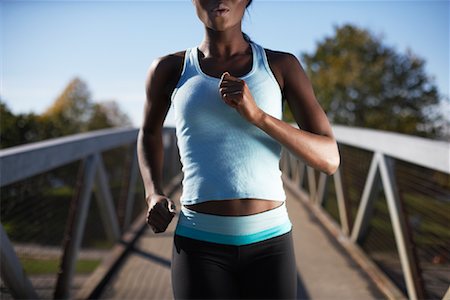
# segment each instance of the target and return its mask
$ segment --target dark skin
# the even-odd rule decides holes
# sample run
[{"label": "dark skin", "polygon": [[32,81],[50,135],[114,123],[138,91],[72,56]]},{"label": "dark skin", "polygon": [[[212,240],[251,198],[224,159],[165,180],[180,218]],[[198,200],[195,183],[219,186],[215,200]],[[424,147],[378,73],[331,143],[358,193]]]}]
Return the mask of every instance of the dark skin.
[{"label": "dark skin", "polygon": [[[315,97],[312,86],[297,58],[290,53],[265,49],[270,67],[300,129],[293,126],[266,113],[257,106],[249,88],[244,80],[238,78],[248,73],[252,67],[252,49],[242,36],[241,23],[248,0],[211,1],[207,0],[192,0],[199,18],[205,26],[205,37],[199,48],[199,62],[204,73],[221,79],[218,88],[224,102],[235,109],[245,120],[264,131],[311,167],[330,175],[336,171],[340,163],[340,158],[336,141],[325,113]],[[146,80],[146,102],[144,108],[144,120],[138,136],[138,159],[145,188],[148,207],[147,222],[155,233],[164,232],[176,213],[176,207],[172,200],[164,194],[161,183],[163,154],[162,133],[163,124],[170,106],[170,97],[181,75],[185,51],[181,51],[156,59],[150,66]],[[201,212],[222,215],[250,215],[272,209],[282,204],[281,201],[245,198],[216,201],[209,201],[187,206],[191,209]],[[220,1],[229,9],[225,14],[213,11]]]}]

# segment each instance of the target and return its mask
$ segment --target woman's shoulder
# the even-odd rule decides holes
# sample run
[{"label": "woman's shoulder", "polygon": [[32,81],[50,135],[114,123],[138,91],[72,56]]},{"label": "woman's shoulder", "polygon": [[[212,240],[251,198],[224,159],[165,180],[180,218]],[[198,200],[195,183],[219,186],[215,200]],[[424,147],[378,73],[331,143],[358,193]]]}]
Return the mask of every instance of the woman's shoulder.
[{"label": "woman's shoulder", "polygon": [[269,63],[273,64],[281,68],[289,67],[292,63],[297,63],[299,62],[297,57],[293,54],[289,52],[264,48],[267,57],[269,61]]},{"label": "woman's shoulder", "polygon": [[153,86],[158,88],[163,87],[162,89],[167,95],[171,94],[181,76],[186,50],[182,50],[158,57],[153,60],[147,72],[146,84],[148,87]]},{"label": "woman's shoulder", "polygon": [[182,50],[180,51],[174,52],[155,58],[152,62],[149,68],[147,77],[148,82],[152,78],[157,79],[155,83],[167,86],[171,89],[178,81],[181,75],[183,67],[186,50]]},{"label": "woman's shoulder", "polygon": [[172,75],[180,70],[180,74],[183,64],[186,50],[182,50],[180,51],[174,52],[155,58],[151,64],[151,68],[153,68],[154,72],[160,75],[166,74],[168,75]]},{"label": "woman's shoulder", "polygon": [[300,64],[296,56],[291,53],[283,51],[270,49],[266,48],[263,48],[266,54],[268,64],[273,73],[281,88],[284,88],[287,77],[291,76],[292,72],[289,71],[295,68]]}]

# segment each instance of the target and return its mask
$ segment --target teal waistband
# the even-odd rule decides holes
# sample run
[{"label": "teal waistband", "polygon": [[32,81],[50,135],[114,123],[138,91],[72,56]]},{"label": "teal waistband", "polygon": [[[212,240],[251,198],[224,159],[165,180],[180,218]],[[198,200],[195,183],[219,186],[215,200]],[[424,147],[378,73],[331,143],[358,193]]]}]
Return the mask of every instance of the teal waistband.
[{"label": "teal waistband", "polygon": [[271,210],[256,214],[243,216],[224,216],[201,213],[194,211],[182,206],[175,232],[175,234],[200,240],[217,243],[235,245],[243,245],[257,242],[289,232],[292,227],[285,204],[285,202],[280,206]]},{"label": "teal waistband", "polygon": [[225,235],[217,233],[208,232],[190,228],[178,225],[176,229],[175,234],[199,240],[217,243],[233,245],[244,245],[254,243],[261,241],[286,233],[290,231],[292,227],[292,225],[289,220],[282,225],[276,226],[271,228],[254,234],[244,235]]}]

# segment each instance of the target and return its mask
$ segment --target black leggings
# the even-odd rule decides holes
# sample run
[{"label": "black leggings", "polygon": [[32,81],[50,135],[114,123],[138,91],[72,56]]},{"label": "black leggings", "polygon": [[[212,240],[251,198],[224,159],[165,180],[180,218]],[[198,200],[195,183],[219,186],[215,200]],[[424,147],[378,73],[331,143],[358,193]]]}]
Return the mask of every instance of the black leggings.
[{"label": "black leggings", "polygon": [[297,271],[291,230],[287,233],[258,242],[239,246],[215,243],[189,238],[175,234],[172,256],[171,275],[174,299],[241,299],[245,298],[256,299],[295,299],[297,292]]}]

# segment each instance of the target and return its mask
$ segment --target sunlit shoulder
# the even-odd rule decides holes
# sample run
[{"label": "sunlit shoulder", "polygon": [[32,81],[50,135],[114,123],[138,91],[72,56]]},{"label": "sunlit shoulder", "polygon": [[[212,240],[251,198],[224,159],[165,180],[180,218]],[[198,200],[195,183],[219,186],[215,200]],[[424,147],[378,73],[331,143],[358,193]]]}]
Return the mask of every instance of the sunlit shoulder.
[{"label": "sunlit shoulder", "polygon": [[150,65],[148,71],[148,75],[171,73],[176,72],[180,68],[182,68],[184,58],[185,50],[175,52],[155,58]]},{"label": "sunlit shoulder", "polygon": [[288,52],[269,49],[265,49],[269,65],[277,80],[282,88],[284,87],[287,77],[297,74],[304,73],[303,69],[297,57],[293,54]]},{"label": "sunlit shoulder", "polygon": [[175,86],[181,74],[184,60],[185,50],[181,50],[183,51],[179,51],[155,58],[150,65],[147,71],[146,83],[146,87],[148,90],[152,86],[156,86],[159,88],[163,88],[166,95],[170,95],[171,92]]}]

